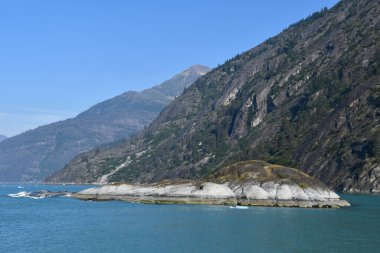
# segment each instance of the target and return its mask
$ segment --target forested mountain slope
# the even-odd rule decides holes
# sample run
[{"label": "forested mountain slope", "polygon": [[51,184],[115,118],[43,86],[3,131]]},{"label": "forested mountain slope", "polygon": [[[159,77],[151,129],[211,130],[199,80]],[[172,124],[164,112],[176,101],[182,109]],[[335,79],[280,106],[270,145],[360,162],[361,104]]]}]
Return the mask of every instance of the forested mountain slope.
[{"label": "forested mountain slope", "polygon": [[168,178],[200,178],[208,175],[226,165],[245,160],[259,159],[278,164],[296,167],[320,179],[334,189],[344,191],[380,192],[380,128],[379,123],[380,109],[380,12],[379,1],[367,0],[343,0],[331,9],[325,9],[294,25],[256,47],[233,58],[202,77],[171,103],[148,128],[136,137],[110,149],[88,152],[75,158],[61,171],[48,178],[47,182],[153,182]]}]

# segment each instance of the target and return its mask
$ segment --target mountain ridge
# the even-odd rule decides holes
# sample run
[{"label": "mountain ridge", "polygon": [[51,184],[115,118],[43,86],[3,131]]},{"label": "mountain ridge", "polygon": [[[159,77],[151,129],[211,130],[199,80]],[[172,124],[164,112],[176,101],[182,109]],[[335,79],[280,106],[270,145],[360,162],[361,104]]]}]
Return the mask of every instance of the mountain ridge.
[{"label": "mountain ridge", "polygon": [[8,138],[7,136],[3,135],[0,134],[0,142]]},{"label": "mountain ridge", "polygon": [[81,152],[113,143],[129,137],[142,129],[153,120],[164,107],[173,100],[175,94],[179,95],[185,88],[210,69],[200,65],[194,65],[169,79],[163,83],[165,86],[158,85],[140,92],[130,91],[97,104],[73,118],[39,127],[8,139],[0,143],[0,181],[6,182],[39,181],[55,171],[62,168],[67,162]]}]

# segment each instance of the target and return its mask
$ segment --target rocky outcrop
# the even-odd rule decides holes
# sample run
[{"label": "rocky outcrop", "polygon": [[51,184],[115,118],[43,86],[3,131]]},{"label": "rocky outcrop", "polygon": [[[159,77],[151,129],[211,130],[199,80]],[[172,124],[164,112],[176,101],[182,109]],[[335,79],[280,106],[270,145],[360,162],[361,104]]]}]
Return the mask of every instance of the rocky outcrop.
[{"label": "rocky outcrop", "polygon": [[[98,188],[92,188],[73,194],[72,197],[84,200],[122,200],[132,202],[166,204],[206,204],[229,205],[256,206],[293,207],[310,207],[334,208],[350,206],[348,202],[340,199],[338,195],[331,191],[318,188],[316,189],[309,187],[303,189],[296,185],[279,185],[275,183],[269,183],[263,186],[248,183],[243,186],[235,185],[231,189],[228,183],[224,184],[218,184],[209,182],[205,182],[198,186],[194,183],[163,186],[117,185],[109,185]],[[234,191],[235,187],[239,189]]]},{"label": "rocky outcrop", "polygon": [[72,196],[76,198],[86,200],[121,200],[133,202],[152,203],[208,204],[229,205],[258,206],[299,207],[343,207],[351,205],[346,201],[342,199],[335,193],[318,181],[295,169],[270,164],[260,161],[249,161],[232,165],[213,175],[206,181],[164,181],[158,184],[144,185],[130,185],[126,184],[114,185],[106,185],[99,188],[92,188],[81,191]]}]

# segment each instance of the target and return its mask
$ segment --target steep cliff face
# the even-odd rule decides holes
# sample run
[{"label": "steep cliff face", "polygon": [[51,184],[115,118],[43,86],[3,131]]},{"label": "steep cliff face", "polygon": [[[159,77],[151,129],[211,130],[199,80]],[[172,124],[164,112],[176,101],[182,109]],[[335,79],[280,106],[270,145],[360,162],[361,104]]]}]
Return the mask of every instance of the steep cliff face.
[{"label": "steep cliff face", "polygon": [[290,27],[277,36],[269,39],[260,45],[235,57],[202,77],[171,103],[149,127],[138,136],[116,147],[99,152],[91,151],[79,156],[68,164],[65,169],[47,179],[51,182],[111,182],[116,181],[139,182],[154,182],[166,178],[201,178],[233,162],[254,159],[259,159],[278,164],[296,167],[318,178],[331,187],[345,191],[380,192],[379,166],[380,154],[379,124],[380,106],[380,8],[377,0],[347,1],[340,2],[330,10],[325,9]]},{"label": "steep cliff face", "polygon": [[196,65],[180,73],[169,80],[152,88],[139,92],[130,91],[96,105],[74,118],[40,127],[0,142],[0,182],[40,181],[50,174],[60,169],[75,156],[96,147],[121,140],[129,137],[146,126],[158,115],[160,111],[187,87],[209,70],[207,67]]}]

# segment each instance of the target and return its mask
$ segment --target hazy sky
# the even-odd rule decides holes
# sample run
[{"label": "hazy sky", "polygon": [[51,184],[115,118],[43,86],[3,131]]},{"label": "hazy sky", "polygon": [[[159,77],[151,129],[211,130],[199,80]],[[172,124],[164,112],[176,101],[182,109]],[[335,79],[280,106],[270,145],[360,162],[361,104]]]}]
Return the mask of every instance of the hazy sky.
[{"label": "hazy sky", "polygon": [[235,0],[198,0],[174,1],[156,0],[147,1],[109,0],[69,0],[61,1],[39,0],[16,0],[12,1],[0,0],[0,133],[10,136],[41,125],[74,116],[92,105],[128,90],[141,90],[164,81],[180,71],[194,64],[201,64],[213,67],[241,52],[252,48],[271,36],[275,35],[291,24],[326,6],[331,8],[338,0],[288,0],[243,1]]}]

